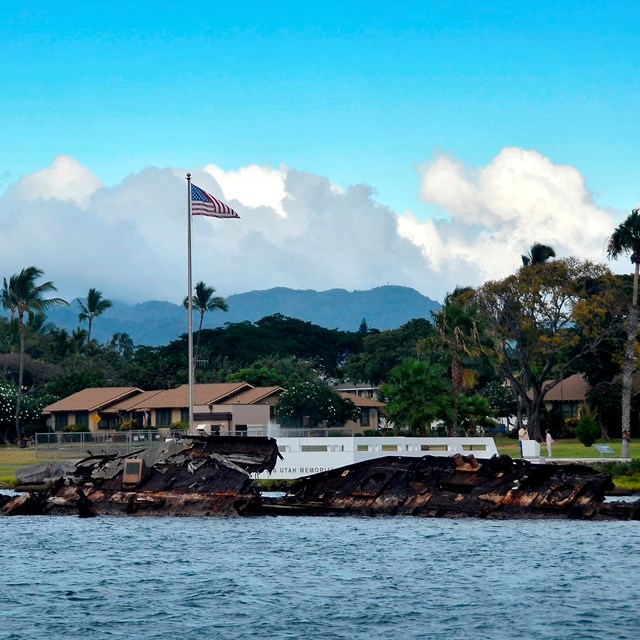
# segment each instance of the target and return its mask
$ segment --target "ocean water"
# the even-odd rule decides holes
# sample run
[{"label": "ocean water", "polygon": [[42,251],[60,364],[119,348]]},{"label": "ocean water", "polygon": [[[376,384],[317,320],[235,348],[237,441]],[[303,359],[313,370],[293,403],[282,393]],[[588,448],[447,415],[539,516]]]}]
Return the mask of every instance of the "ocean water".
[{"label": "ocean water", "polygon": [[259,639],[351,639],[358,638],[441,639],[638,639],[640,635],[640,522],[609,522],[440,520],[409,518],[182,518],[150,517],[138,518],[0,517],[0,638],[5,639]]}]

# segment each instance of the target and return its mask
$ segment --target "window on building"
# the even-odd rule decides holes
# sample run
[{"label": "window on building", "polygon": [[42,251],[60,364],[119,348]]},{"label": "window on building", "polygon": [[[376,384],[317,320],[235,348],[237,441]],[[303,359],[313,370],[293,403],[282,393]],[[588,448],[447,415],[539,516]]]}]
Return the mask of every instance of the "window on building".
[{"label": "window on building", "polygon": [[55,430],[61,430],[68,425],[68,413],[55,413]]},{"label": "window on building", "polygon": [[79,411],[75,413],[76,425],[83,427],[89,427],[89,411]]},{"label": "window on building", "polygon": [[180,420],[185,423],[189,423],[189,409],[187,408],[182,408],[181,411],[181,416]]},{"label": "window on building", "polygon": [[235,426],[235,430],[236,436],[247,436],[248,432],[248,430],[247,425],[241,425],[239,424]]},{"label": "window on building", "polygon": [[368,408],[366,408],[361,410],[361,417],[360,421],[362,426],[369,426],[370,424],[370,412]]},{"label": "window on building", "polygon": [[578,413],[578,407],[577,403],[572,403],[564,402],[566,403],[561,403],[560,408],[560,412],[563,419],[565,419],[577,417]]},{"label": "window on building", "polygon": [[155,409],[155,417],[156,419],[155,426],[171,426],[171,409]]}]

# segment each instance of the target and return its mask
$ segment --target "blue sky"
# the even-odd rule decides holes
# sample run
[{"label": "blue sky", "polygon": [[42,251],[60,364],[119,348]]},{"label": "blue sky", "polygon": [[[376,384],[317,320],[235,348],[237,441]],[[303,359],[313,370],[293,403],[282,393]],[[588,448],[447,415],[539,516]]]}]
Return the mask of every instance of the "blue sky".
[{"label": "blue sky", "polygon": [[369,199],[401,216],[409,211],[418,223],[435,217],[451,221],[456,211],[444,194],[424,193],[425,175],[441,157],[454,159],[470,177],[490,166],[506,148],[536,153],[555,167],[572,166],[584,180],[586,196],[615,223],[640,201],[640,88],[640,4],[633,2],[400,2],[192,2],[186,5],[150,2],[73,3],[50,0],[46,3],[29,1],[2,3],[3,19],[0,28],[0,64],[2,141],[0,145],[0,193],[8,194],[26,177],[49,168],[58,156],[70,157],[97,177],[103,187],[118,189],[127,177],[151,168],[198,171],[210,163],[230,173],[251,165],[303,172],[322,177],[343,188],[363,183],[372,189]]}]

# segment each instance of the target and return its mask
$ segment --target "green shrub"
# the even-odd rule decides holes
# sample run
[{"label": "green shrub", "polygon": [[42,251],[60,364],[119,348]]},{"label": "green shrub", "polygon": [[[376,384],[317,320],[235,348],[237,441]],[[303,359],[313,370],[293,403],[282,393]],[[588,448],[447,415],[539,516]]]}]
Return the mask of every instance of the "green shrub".
[{"label": "green shrub", "polygon": [[634,458],[627,462],[619,461],[614,461],[599,463],[596,467],[603,472],[614,477],[629,476],[640,472],[640,459]]},{"label": "green shrub", "polygon": [[33,436],[38,433],[46,433],[50,432],[50,428],[43,424],[31,424],[23,426],[22,430],[25,437]]},{"label": "green shrub", "polygon": [[138,429],[138,424],[137,420],[133,419],[123,421],[119,427],[120,432],[121,431],[125,431],[136,430]]},{"label": "green shrub", "polygon": [[63,427],[62,431],[68,433],[85,432],[89,432],[90,430],[88,426],[83,426],[74,424],[70,424]]},{"label": "green shrub", "polygon": [[601,426],[592,412],[587,409],[579,419],[576,428],[576,438],[586,447],[591,447],[600,436],[602,432]]},{"label": "green shrub", "polygon": [[171,430],[188,430],[189,427],[187,423],[182,421],[178,421],[171,424]]}]

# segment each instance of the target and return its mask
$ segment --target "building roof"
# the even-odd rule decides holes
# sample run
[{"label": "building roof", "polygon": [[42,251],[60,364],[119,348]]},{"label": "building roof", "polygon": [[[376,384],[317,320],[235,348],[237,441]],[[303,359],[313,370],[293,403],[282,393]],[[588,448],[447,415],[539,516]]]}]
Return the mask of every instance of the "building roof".
[{"label": "building roof", "polygon": [[145,391],[139,394],[124,399],[108,407],[108,412],[115,413],[121,411],[128,412],[138,410],[144,410],[148,405],[151,398],[158,394],[164,392],[161,390],[155,390],[151,391]]},{"label": "building roof", "polygon": [[[145,391],[135,387],[89,388],[82,390],[46,407],[43,412],[64,411],[68,412],[101,410],[109,413],[165,409],[187,408],[189,404],[188,393],[189,385],[182,385],[176,389]],[[194,405],[219,405],[232,404],[251,405],[264,404],[285,390],[280,386],[254,387],[245,382],[233,383],[196,384],[194,388]],[[342,391],[341,396],[350,399],[359,408],[383,408],[385,403]]]},{"label": "building roof", "polygon": [[86,388],[47,406],[43,409],[43,413],[50,413],[56,411],[64,412],[87,411],[99,410],[123,399],[143,393],[141,389],[134,387],[106,387],[102,388]]},{"label": "building roof", "polygon": [[385,405],[385,403],[368,398],[345,392],[340,392],[340,396],[347,399],[351,400],[357,407],[364,408],[383,408]]},{"label": "building roof", "polygon": [[243,404],[247,405],[254,404],[258,404],[265,400],[278,395],[284,391],[284,388],[277,386],[270,386],[268,387],[256,387],[245,390],[234,396],[232,402],[235,404]]},{"label": "building roof", "polygon": [[582,374],[574,374],[563,380],[546,393],[544,399],[545,402],[583,402],[586,398],[586,394],[589,389],[589,385]]},{"label": "building roof", "polygon": [[[223,383],[195,384],[194,389],[194,405],[202,405],[228,403],[233,402],[236,395],[245,390],[253,388],[247,383],[242,382],[238,383]],[[189,386],[185,384],[173,389],[161,391],[148,398],[142,403],[137,403],[135,407],[141,409],[178,408],[187,408],[189,404]]]}]

